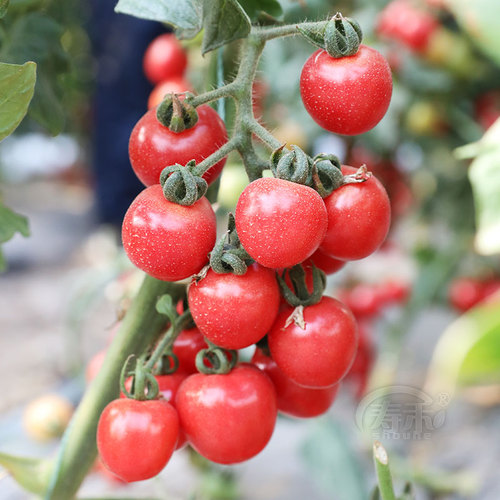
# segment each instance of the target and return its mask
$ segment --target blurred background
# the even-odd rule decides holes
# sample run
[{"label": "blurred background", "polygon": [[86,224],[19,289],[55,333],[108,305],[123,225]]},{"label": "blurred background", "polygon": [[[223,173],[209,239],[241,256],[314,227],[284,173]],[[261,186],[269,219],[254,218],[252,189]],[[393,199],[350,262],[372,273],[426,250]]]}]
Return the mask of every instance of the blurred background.
[{"label": "blurred background", "polygon": [[[325,132],[308,117],[300,98],[298,80],[302,65],[315,48],[300,38],[272,41],[266,46],[254,87],[254,112],[279,140],[302,147],[308,154],[335,153],[345,165],[366,165],[384,184],[392,201],[393,223],[385,246],[364,261],[351,262],[328,278],[328,292],[346,303],[359,319],[361,340],[358,356],[328,415],[308,421],[281,417],[269,446],[250,462],[231,468],[211,466],[186,449],[178,452],[160,477],[133,485],[123,485],[100,468],[90,474],[81,491],[82,496],[129,498],[148,495],[164,499],[365,499],[376,482],[370,455],[373,438],[381,439],[390,455],[397,489],[411,480],[420,499],[498,499],[500,447],[497,437],[500,420],[500,213],[500,7],[496,0],[355,0],[279,0],[286,23],[325,18],[339,11],[360,21],[366,43],[386,55],[394,75],[394,92],[388,113],[372,132],[348,138]],[[0,146],[0,202],[29,219],[30,237],[17,234],[1,246],[6,269],[0,276],[0,375],[4,381],[0,401],[0,451],[32,456],[50,455],[84,389],[96,357],[106,346],[142,279],[125,257],[120,244],[120,223],[131,201],[143,189],[128,161],[128,138],[136,121],[169,90],[202,92],[233,75],[237,42],[223,48],[223,65],[213,56],[200,57],[200,37],[182,43],[189,62],[184,77],[154,85],[143,72],[143,56],[150,42],[169,29],[161,24],[114,13],[115,1],[11,0],[8,13],[0,22],[0,61],[21,64],[30,59],[38,63],[37,84],[27,119]],[[221,177],[217,207],[221,219],[231,212],[247,180],[238,156],[230,156]],[[15,500],[27,497],[0,469],[0,499]],[[222,110],[230,127],[233,111],[228,101]]]}]

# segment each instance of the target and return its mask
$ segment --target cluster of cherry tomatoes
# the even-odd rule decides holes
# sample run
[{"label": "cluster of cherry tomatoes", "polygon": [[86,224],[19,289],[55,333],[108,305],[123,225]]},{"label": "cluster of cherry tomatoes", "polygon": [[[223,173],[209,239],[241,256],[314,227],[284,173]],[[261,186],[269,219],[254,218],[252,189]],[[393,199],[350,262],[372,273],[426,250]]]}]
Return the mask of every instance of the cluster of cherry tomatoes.
[{"label": "cluster of cherry tomatoes", "polygon": [[[334,298],[320,294],[314,301],[291,305],[284,300],[281,286],[288,280],[290,290],[303,300],[287,270],[301,264],[305,284],[311,293],[322,273],[334,273],[348,261],[365,258],[381,246],[390,227],[390,202],[382,184],[363,169],[344,166],[337,172],[344,182],[324,199],[314,188],[277,177],[258,178],[246,186],[239,198],[234,217],[238,241],[249,259],[245,273],[219,273],[207,266],[216,241],[216,218],[213,207],[204,195],[189,207],[165,200],[159,180],[164,166],[203,160],[228,140],[224,123],[210,106],[198,106],[198,123],[183,132],[174,133],[158,121],[154,107],[141,118],[131,133],[129,150],[132,169],[147,187],[132,203],[124,219],[122,233],[124,249],[132,262],[149,275],[168,282],[192,278],[187,290],[187,305],[196,327],[180,332],[171,349],[179,364],[174,374],[155,376],[161,397],[153,400],[117,399],[105,407],[98,425],[97,442],[101,458],[108,468],[126,482],[153,477],[165,466],[175,449],[188,443],[202,455],[215,463],[230,464],[247,460],[261,451],[272,437],[278,411],[294,417],[314,417],[327,411],[336,395],[340,381],[347,375],[356,355],[358,340],[357,320],[347,306]],[[300,84],[304,103],[313,118],[325,128],[346,134],[358,134],[375,126],[388,108],[393,84],[387,63],[377,51],[362,45],[356,55],[335,59],[322,50],[312,55],[303,68]],[[197,373],[195,358],[208,345],[227,350],[235,366],[227,373]],[[258,344],[250,363],[238,363],[234,352]],[[203,177],[209,185],[222,171],[225,159],[208,168]]]}]

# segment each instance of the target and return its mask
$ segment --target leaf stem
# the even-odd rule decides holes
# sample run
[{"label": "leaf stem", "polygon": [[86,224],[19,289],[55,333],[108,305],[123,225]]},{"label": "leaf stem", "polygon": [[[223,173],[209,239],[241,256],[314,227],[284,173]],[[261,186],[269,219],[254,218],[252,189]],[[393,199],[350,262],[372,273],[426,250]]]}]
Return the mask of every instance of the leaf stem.
[{"label": "leaf stem", "polygon": [[[297,23],[292,25],[264,27],[253,27],[251,31],[251,35],[263,41],[268,41],[272,39],[290,36],[294,36],[300,34]],[[319,30],[325,26],[328,21],[322,21],[318,22],[314,22],[300,23],[300,27],[305,30],[310,29],[315,29]]]}]

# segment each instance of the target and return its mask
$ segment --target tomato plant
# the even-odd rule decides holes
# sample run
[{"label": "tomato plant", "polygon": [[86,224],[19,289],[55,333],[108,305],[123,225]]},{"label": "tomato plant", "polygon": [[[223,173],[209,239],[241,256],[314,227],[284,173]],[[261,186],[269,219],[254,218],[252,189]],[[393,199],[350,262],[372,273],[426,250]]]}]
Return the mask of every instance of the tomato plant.
[{"label": "tomato plant", "polygon": [[178,390],[176,403],[181,425],[191,445],[203,456],[216,463],[229,464],[241,462],[249,459],[261,451],[271,438],[275,426],[277,410],[275,389],[269,378],[256,367],[242,364],[227,374],[216,374],[212,375],[194,374],[187,378]]},{"label": "tomato plant", "polygon": [[100,456],[105,465],[115,474],[126,482],[138,481],[154,477],[164,468],[171,456],[177,444],[179,432],[179,423],[177,412],[168,402],[161,400],[139,401],[131,399],[118,399],[110,403],[103,411],[99,420],[97,431],[97,444]]},{"label": "tomato plant", "polygon": [[[194,127],[179,133],[173,132],[159,122],[156,116],[156,108],[150,109],[137,123],[131,133],[129,144],[129,155],[132,168],[140,180],[147,186],[159,183],[160,175],[164,167],[176,164],[185,165],[189,160],[201,161],[219,149],[227,140],[227,135],[224,123],[213,108],[206,106],[201,106],[197,109],[198,121]],[[210,184],[218,177],[225,163],[225,157],[209,169],[204,175],[205,180]]]},{"label": "tomato plant", "polygon": [[125,216],[122,231],[122,237],[124,248],[129,258],[136,266],[157,279],[172,281],[184,279],[200,271],[207,262],[209,253],[214,246],[216,235],[216,223],[214,211],[207,199],[203,197],[191,206],[182,206],[168,201],[164,198],[161,187],[157,184],[149,187],[140,193],[131,205]]},{"label": "tomato plant", "polygon": [[300,79],[300,91],[304,105],[309,114],[322,128],[338,134],[351,135],[361,134],[375,127],[385,114],[389,106],[392,93],[392,80],[390,68],[384,57],[373,48],[361,44],[356,55],[338,58],[331,57],[325,50],[319,50],[312,54],[302,68]]},{"label": "tomato plant", "polygon": [[184,50],[176,38],[174,34],[162,34],[153,40],[144,54],[143,65],[145,75],[153,84],[157,84],[169,78],[183,76],[187,66],[187,57]]}]

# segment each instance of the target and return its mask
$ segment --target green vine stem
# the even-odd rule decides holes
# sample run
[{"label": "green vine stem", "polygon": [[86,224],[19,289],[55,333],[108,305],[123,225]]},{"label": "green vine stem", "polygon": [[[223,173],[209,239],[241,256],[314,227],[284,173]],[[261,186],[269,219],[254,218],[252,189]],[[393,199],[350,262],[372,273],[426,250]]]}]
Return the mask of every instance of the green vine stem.
[{"label": "green vine stem", "polygon": [[378,486],[381,500],[397,500],[394,491],[387,452],[379,441],[375,441],[373,445],[373,454],[378,482]]},{"label": "green vine stem", "polygon": [[98,420],[103,408],[119,394],[119,379],[121,368],[129,355],[143,351],[151,344],[166,325],[167,317],[158,313],[155,308],[158,297],[164,294],[170,294],[174,302],[183,296],[185,286],[162,281],[146,276],[138,293],[108,351],[103,367],[85,394],[64,436],[59,453],[52,463],[52,479],[47,487],[46,500],[68,500],[74,497],[80,485],[96,458],[96,443],[95,438]]}]

